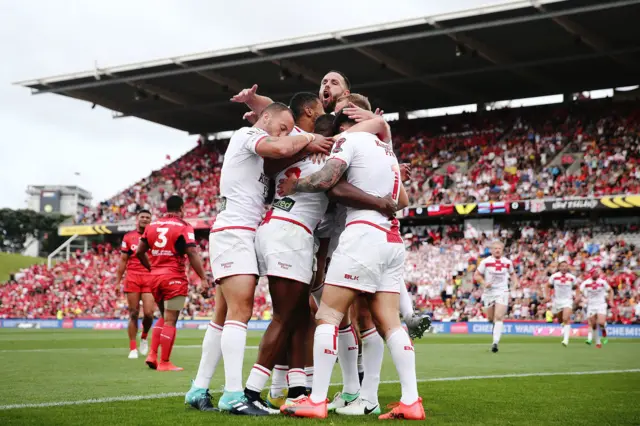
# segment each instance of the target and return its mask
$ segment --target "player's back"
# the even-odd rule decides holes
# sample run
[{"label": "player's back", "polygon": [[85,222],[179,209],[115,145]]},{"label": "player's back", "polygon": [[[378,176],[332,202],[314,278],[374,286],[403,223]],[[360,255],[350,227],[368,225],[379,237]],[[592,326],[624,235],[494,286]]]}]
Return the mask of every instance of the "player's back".
[{"label": "player's back", "polygon": [[264,159],[256,153],[255,147],[268,137],[267,131],[253,127],[244,127],[235,132],[230,141],[225,156],[221,172],[220,191],[222,202],[221,210],[217,216],[213,229],[218,229],[231,226],[243,226],[255,229],[260,222],[264,208],[264,200],[268,193],[269,178],[263,172]]},{"label": "player's back", "polygon": [[[398,163],[391,145],[382,141],[372,134],[364,132],[346,132],[336,141],[332,153],[332,158],[347,160],[349,167],[346,173],[348,182],[366,193],[382,198],[390,193],[397,203],[399,196],[401,183]],[[380,213],[372,210],[361,210],[347,207],[347,223],[355,221],[364,221],[390,228],[391,220]]]},{"label": "player's back", "polygon": [[195,245],[194,234],[193,228],[187,223],[178,217],[173,215],[168,215],[152,222],[146,228],[143,236],[150,248],[150,253],[151,275],[185,275],[185,256],[187,247]]}]

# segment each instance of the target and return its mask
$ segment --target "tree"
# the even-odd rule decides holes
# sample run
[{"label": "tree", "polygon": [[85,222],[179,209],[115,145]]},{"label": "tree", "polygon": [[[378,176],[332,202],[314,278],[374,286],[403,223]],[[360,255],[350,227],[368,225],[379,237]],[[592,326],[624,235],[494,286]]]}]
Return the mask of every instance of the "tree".
[{"label": "tree", "polygon": [[57,229],[59,224],[67,218],[65,216],[54,214],[44,214],[30,210],[24,209],[17,210],[7,209],[0,209],[0,251],[17,252],[21,252],[28,237],[33,237],[44,242],[44,246],[50,247],[54,241],[51,240],[58,240]]}]

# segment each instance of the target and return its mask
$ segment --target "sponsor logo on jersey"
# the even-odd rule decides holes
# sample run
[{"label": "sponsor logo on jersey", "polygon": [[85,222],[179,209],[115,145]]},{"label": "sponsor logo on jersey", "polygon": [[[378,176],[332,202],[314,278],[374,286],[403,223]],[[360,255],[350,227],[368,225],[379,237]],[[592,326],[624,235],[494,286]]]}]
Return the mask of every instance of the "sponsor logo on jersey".
[{"label": "sponsor logo on jersey", "polygon": [[290,212],[295,204],[295,200],[292,199],[288,197],[284,197],[286,198],[278,199],[274,200],[273,205],[274,208],[277,208],[285,211]]},{"label": "sponsor logo on jersey", "polygon": [[231,267],[234,263],[235,262],[225,262],[227,263],[222,263],[221,266],[222,268],[227,269]]},{"label": "sponsor logo on jersey", "polygon": [[345,274],[344,277],[345,279],[350,280],[357,281],[359,280],[359,276],[354,276],[349,274]]},{"label": "sponsor logo on jersey", "polygon": [[332,154],[335,154],[343,151],[341,147],[344,143],[346,140],[345,138],[341,138],[336,142],[335,143],[332,152]]},{"label": "sponsor logo on jersey", "polygon": [[278,262],[278,266],[282,269],[288,270],[292,265],[286,263],[280,262]]}]

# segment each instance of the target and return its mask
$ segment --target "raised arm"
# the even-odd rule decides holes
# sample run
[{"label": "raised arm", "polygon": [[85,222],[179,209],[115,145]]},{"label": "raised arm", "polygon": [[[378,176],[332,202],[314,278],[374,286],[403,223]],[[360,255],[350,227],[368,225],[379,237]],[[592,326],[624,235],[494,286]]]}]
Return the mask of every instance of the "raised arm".
[{"label": "raised arm", "polygon": [[314,135],[304,134],[306,135],[302,135],[278,137],[266,136],[256,144],[255,150],[257,154],[264,158],[280,159],[290,157],[296,154],[306,147],[315,137]]},{"label": "raised arm", "polygon": [[234,95],[230,100],[237,103],[245,103],[258,117],[263,110],[273,102],[273,100],[265,96],[259,95],[256,93],[259,85],[255,84],[250,88],[241,90],[238,94]]},{"label": "raised arm", "polygon": [[380,139],[385,142],[391,142],[391,131],[388,124],[383,117],[350,103],[348,107],[343,109],[343,113],[358,123],[347,130],[349,132],[365,132],[375,134]]}]

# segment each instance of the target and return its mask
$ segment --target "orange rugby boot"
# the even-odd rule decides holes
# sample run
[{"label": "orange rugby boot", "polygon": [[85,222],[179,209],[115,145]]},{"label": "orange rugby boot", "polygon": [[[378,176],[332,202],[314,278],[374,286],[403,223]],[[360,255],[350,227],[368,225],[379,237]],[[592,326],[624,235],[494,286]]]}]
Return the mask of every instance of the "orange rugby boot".
[{"label": "orange rugby boot", "polygon": [[154,369],[154,370],[158,368],[157,352],[151,351],[150,351],[145,361],[145,363],[150,367],[148,368]]},{"label": "orange rugby boot", "polygon": [[176,366],[172,363],[169,361],[160,361],[157,368],[157,371],[182,371],[185,370],[181,367]]},{"label": "orange rugby boot", "polygon": [[394,419],[409,420],[425,420],[426,416],[422,403],[422,398],[419,397],[413,404],[407,405],[400,402],[388,405],[388,407],[393,409],[389,412],[378,416],[380,420]]},{"label": "orange rugby boot", "polygon": [[327,418],[328,415],[327,400],[319,403],[315,403],[311,401],[310,397],[304,397],[299,399],[298,399],[291,405],[284,405],[280,407],[281,412],[286,415],[297,417],[302,417],[320,419]]}]

